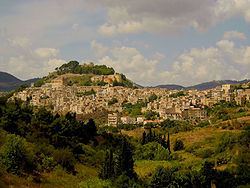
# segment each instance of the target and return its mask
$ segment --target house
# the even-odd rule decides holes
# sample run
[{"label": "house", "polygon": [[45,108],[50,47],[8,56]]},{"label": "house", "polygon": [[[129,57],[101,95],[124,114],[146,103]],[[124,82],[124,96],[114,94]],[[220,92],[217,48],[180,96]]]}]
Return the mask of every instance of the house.
[{"label": "house", "polygon": [[114,114],[108,114],[108,126],[115,126],[115,128],[118,124],[118,114],[116,113],[112,113]]},{"label": "house", "polygon": [[145,118],[143,116],[139,116],[139,118],[138,116],[136,120],[138,124],[142,124],[144,122]]},{"label": "house", "polygon": [[232,85],[228,84],[224,84],[221,86],[221,90],[225,93],[226,93],[226,94],[231,92],[232,90]]},{"label": "house", "polygon": [[196,108],[192,106],[191,107],[183,110],[182,113],[182,117],[185,119],[205,119],[207,116],[207,114],[205,110],[198,108]]},{"label": "house", "polygon": [[175,107],[171,107],[173,108],[166,109],[165,112],[165,116],[163,118],[165,119],[178,120],[182,119],[182,114],[180,109]]},{"label": "house", "polygon": [[136,118],[131,117],[127,116],[123,116],[125,117],[121,117],[121,120],[122,124],[136,124]]}]

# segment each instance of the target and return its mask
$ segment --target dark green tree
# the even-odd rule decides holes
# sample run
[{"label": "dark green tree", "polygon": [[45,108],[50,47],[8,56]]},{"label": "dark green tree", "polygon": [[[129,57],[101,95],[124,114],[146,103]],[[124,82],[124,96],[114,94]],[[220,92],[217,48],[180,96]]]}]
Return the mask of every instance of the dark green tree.
[{"label": "dark green tree", "polygon": [[6,166],[7,170],[8,171],[14,174],[16,174],[18,175],[29,169],[30,164],[31,164],[27,149],[26,150],[25,144],[25,140],[19,136],[11,135],[10,136],[9,135],[5,144],[4,144],[2,149],[1,151],[0,160],[1,158],[3,164]]},{"label": "dark green tree", "polygon": [[114,158],[114,172],[116,177],[117,177],[123,174],[131,178],[134,178],[136,175],[134,171],[134,163],[132,150],[131,146],[125,138],[122,138],[121,148],[119,150],[116,154]]},{"label": "dark green tree", "polygon": [[168,130],[167,144],[167,146],[169,153],[171,153],[170,142],[170,135]]},{"label": "dark green tree", "polygon": [[161,166],[159,167],[158,167],[153,175],[150,183],[150,187],[157,188],[170,187],[170,186],[172,182],[173,177],[172,176],[173,173],[172,170],[168,170]]},{"label": "dark green tree", "polygon": [[144,131],[142,135],[142,145],[146,144],[146,132]]},{"label": "dark green tree", "polygon": [[113,153],[111,149],[108,151],[106,151],[105,161],[104,162],[102,167],[101,172],[99,176],[101,177],[99,178],[106,179],[110,179],[114,177],[114,168]]},{"label": "dark green tree", "polygon": [[86,131],[87,131],[90,136],[91,134],[91,137],[93,137],[97,135],[97,128],[93,119],[89,119],[88,123],[86,125]]},{"label": "dark green tree", "polygon": [[176,151],[183,150],[184,148],[184,144],[182,140],[178,139],[177,139],[174,144],[173,150]]},{"label": "dark green tree", "polygon": [[203,183],[203,187],[210,188],[211,186],[212,180],[213,182],[216,178],[216,170],[214,168],[214,164],[212,162],[206,161],[205,161],[202,166],[201,170],[201,174],[205,177],[205,181]]}]

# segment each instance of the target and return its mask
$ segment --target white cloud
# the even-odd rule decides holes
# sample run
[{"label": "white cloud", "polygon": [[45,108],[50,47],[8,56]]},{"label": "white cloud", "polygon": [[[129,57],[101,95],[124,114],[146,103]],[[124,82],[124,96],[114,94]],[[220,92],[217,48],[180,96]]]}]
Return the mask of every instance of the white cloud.
[{"label": "white cloud", "polygon": [[186,86],[194,84],[213,80],[232,79],[239,79],[237,80],[248,78],[250,70],[250,46],[236,47],[232,41],[226,40],[221,40],[216,43],[214,47],[204,48],[194,48],[186,52],[179,55],[169,67],[167,70],[162,69],[160,65],[163,61],[167,61],[164,55],[158,52],[150,59],[143,56],[141,52],[134,48],[124,46],[109,49],[110,54],[98,59],[98,63],[114,67],[116,71],[123,73],[137,83],[144,85],[167,84],[173,83],[186,85]]},{"label": "white cloud", "polygon": [[226,40],[221,40],[222,41],[218,41],[216,44],[222,51],[231,52],[232,52],[232,51],[234,48],[234,43],[232,41]]},{"label": "white cloud", "polygon": [[223,38],[224,39],[228,39],[226,40],[230,39],[228,40],[232,39],[236,39],[245,40],[246,38],[245,34],[237,31],[228,31],[224,33]]},{"label": "white cloud", "polygon": [[156,67],[159,62],[158,60],[145,58],[137,49],[123,46],[119,47],[110,49],[111,56],[105,56],[99,59],[98,61],[100,64],[104,64],[113,67],[118,72],[126,74],[128,78],[138,83],[148,84],[156,82],[157,76],[156,77],[157,73]]},{"label": "white cloud", "polygon": [[173,65],[171,69],[161,74],[165,74],[168,82],[175,83],[180,83],[186,85],[191,85],[191,84],[214,80],[229,79],[239,79],[237,80],[248,78],[248,74],[250,71],[250,47],[248,46],[237,48],[232,41],[224,40],[217,42],[215,47],[205,48],[196,48],[192,49],[188,52],[181,54],[176,60]]},{"label": "white cloud", "polygon": [[99,32],[100,33],[107,36],[112,36],[116,34],[116,26],[106,23],[104,24],[101,26],[100,25]]},{"label": "white cloud", "polygon": [[157,0],[153,1],[149,0],[129,0],[125,1],[113,0],[104,0],[102,1],[95,1],[107,7],[108,14],[108,18],[104,24],[99,27],[99,32],[105,35],[110,36],[121,34],[125,34],[142,32],[159,33],[176,33],[176,31],[180,31],[187,27],[192,27],[200,31],[204,31],[217,23],[235,16],[243,16],[246,21],[250,23],[250,0],[221,0],[217,1],[205,0],[180,0],[176,1],[168,0]]},{"label": "white cloud", "polygon": [[103,44],[99,43],[94,40],[92,41],[91,42],[91,48],[96,56],[99,57],[103,57],[108,51],[109,50],[108,47],[104,46]]},{"label": "white cloud", "polygon": [[28,79],[33,78],[46,76],[48,73],[54,71],[56,67],[58,67],[67,62],[61,59],[54,59],[46,60],[42,59],[30,58],[31,57],[20,55],[22,56],[10,57],[8,62],[5,64],[0,64],[0,69],[10,73],[13,74],[21,79]]},{"label": "white cloud", "polygon": [[36,55],[42,58],[48,58],[57,56],[59,52],[59,50],[52,48],[39,48],[34,51]]},{"label": "white cloud", "polygon": [[8,40],[11,46],[25,48],[31,45],[31,41],[26,37],[16,37],[12,38],[9,38]]},{"label": "white cloud", "polygon": [[72,25],[72,29],[76,31],[77,30],[79,29],[79,24],[76,23]]},{"label": "white cloud", "polygon": [[51,59],[48,61],[46,61],[44,62],[43,71],[42,70],[43,74],[49,74],[47,73],[51,72],[55,70],[55,68],[59,67],[64,64],[67,63],[65,60],[59,59]]}]

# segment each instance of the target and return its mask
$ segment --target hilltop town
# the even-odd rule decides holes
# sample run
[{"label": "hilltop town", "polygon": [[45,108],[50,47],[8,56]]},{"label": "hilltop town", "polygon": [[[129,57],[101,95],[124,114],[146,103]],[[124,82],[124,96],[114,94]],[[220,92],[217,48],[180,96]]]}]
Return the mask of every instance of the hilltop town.
[{"label": "hilltop town", "polygon": [[[45,106],[54,113],[65,114],[68,112],[75,112],[78,116],[90,114],[97,112],[103,111],[107,112],[107,124],[110,126],[117,126],[119,123],[124,124],[135,124],[158,123],[166,119],[177,120],[203,120],[207,118],[207,114],[206,107],[210,107],[215,104],[221,101],[234,102],[238,105],[243,105],[250,100],[250,93],[249,84],[243,84],[239,89],[233,85],[227,84],[211,89],[202,91],[194,90],[185,90],[181,91],[175,90],[169,90],[157,88],[139,88],[117,85],[127,78],[125,76],[112,71],[106,75],[94,75],[72,73],[72,70],[66,70],[67,66],[63,65],[60,69],[64,68],[62,72],[56,76],[50,76],[49,81],[40,85],[33,84],[29,87],[22,91],[14,94],[12,98],[18,98],[24,101],[28,101],[32,106]],[[83,85],[76,82],[77,79],[85,78],[89,77],[90,83]],[[72,63],[67,65],[72,67]],[[89,66],[95,67],[91,63]]]}]

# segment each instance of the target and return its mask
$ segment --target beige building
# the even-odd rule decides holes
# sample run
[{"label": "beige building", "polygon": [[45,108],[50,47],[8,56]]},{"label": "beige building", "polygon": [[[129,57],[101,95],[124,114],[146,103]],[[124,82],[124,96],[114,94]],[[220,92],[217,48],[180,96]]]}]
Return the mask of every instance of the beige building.
[{"label": "beige building", "polygon": [[162,118],[167,119],[178,120],[182,119],[182,114],[180,109],[175,107],[171,107],[173,108],[166,109],[165,114],[166,115]]},{"label": "beige building", "polygon": [[195,118],[201,119],[205,119],[207,116],[207,112],[205,110],[198,108],[196,108],[192,106],[190,108],[186,109],[185,108],[182,112],[182,117],[185,119],[197,119]]},{"label": "beige building", "polygon": [[114,114],[108,114],[108,126],[115,126],[115,128],[118,124],[118,114],[116,113],[112,113]]},{"label": "beige building", "polygon": [[123,116],[125,117],[121,117],[121,120],[122,124],[136,124],[136,118],[131,117],[127,116]]},{"label": "beige building", "polygon": [[142,116],[140,116],[136,118],[136,120],[138,124],[142,124],[144,121],[146,119]]},{"label": "beige building", "polygon": [[224,84],[221,86],[221,90],[225,93],[226,93],[226,94],[231,92],[232,90],[232,85],[228,84]]}]

